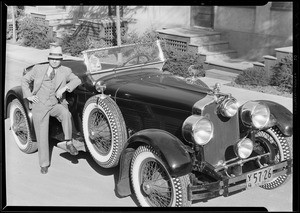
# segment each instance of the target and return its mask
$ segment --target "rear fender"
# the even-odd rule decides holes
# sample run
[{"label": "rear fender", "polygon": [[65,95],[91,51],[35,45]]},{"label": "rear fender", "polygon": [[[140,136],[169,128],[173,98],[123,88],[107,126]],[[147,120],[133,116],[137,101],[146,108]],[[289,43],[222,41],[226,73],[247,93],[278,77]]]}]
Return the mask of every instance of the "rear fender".
[{"label": "rear fender", "polygon": [[120,196],[127,196],[131,194],[129,177],[130,163],[133,156],[135,150],[141,145],[148,145],[152,147],[161,157],[162,161],[165,162],[166,168],[172,177],[176,177],[184,175],[190,173],[192,169],[192,162],[189,154],[182,142],[178,138],[171,134],[165,131],[157,129],[147,129],[136,133],[132,136],[128,140],[122,153],[120,159],[120,168],[118,181],[116,190]]},{"label": "rear fender", "polygon": [[14,99],[18,99],[22,105],[25,111],[26,116],[28,121],[31,137],[32,141],[36,141],[36,137],[34,129],[33,120],[31,115],[31,111],[29,108],[29,101],[25,98],[24,100],[21,86],[18,86],[13,88],[8,91],[5,100],[5,104],[4,113],[5,119],[9,117],[8,113],[9,113],[8,109],[9,105]]}]

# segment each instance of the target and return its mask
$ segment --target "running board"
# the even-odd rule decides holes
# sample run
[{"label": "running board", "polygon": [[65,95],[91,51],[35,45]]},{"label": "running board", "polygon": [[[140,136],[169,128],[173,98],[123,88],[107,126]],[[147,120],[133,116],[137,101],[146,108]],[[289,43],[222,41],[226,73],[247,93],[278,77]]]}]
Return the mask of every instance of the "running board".
[{"label": "running board", "polygon": [[[80,140],[73,139],[73,144],[78,151],[82,151],[86,152],[86,150],[85,145],[83,141],[78,141]],[[64,151],[68,152],[68,150],[66,148],[66,141],[61,142],[57,143],[57,147],[64,150]]]}]

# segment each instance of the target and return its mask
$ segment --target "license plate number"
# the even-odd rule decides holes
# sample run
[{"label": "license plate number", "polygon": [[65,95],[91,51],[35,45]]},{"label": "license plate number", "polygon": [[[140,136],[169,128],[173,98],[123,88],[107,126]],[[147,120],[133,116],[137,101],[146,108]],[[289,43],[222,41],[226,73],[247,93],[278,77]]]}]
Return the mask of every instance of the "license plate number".
[{"label": "license plate number", "polygon": [[268,182],[272,179],[273,175],[273,167],[267,167],[269,168],[262,169],[256,172],[255,172],[248,174],[247,175],[246,180],[247,188],[251,188],[262,185]]}]

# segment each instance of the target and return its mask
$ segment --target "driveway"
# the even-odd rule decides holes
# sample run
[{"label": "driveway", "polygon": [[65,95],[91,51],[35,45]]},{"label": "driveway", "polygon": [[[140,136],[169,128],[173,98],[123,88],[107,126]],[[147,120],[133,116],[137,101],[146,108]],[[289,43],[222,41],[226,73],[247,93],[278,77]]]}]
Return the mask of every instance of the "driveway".
[{"label": "driveway", "polygon": [[[41,175],[39,169],[37,153],[29,154],[24,154],[19,150],[12,137],[9,127],[9,118],[5,122],[5,155],[6,177],[6,191],[7,205],[12,206],[85,206],[101,207],[105,206],[112,207],[134,207],[138,205],[134,196],[122,198],[118,197],[114,190],[118,172],[118,168],[108,169],[104,169],[98,166],[93,160],[89,153],[80,152],[79,156],[71,156],[55,146],[51,145],[51,166],[47,175]],[[271,211],[291,211],[293,198],[292,195],[293,178],[287,184],[272,191],[264,190],[258,187],[226,198],[220,197],[210,200],[204,203],[195,203],[192,207],[243,207],[247,206],[252,207],[264,207]],[[47,60],[49,50],[37,50],[33,48],[22,47],[15,45],[7,44],[6,66],[5,91],[16,85],[20,85],[20,81],[22,74],[22,69],[29,65]],[[274,101],[282,104],[292,111],[292,99],[271,95],[225,86],[226,81],[206,77],[201,79],[211,87],[217,82],[221,83],[221,91],[231,93],[241,104],[250,99],[264,99]]]}]

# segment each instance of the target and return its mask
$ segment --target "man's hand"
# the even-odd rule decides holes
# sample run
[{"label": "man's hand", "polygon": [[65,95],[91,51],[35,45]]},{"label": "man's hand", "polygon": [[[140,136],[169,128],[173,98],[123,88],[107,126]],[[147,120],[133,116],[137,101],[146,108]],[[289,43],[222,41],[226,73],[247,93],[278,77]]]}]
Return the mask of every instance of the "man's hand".
[{"label": "man's hand", "polygon": [[66,85],[65,87],[58,89],[56,93],[56,96],[59,100],[61,98],[63,94],[68,88]]},{"label": "man's hand", "polygon": [[36,95],[32,95],[34,96],[27,97],[28,100],[34,103],[38,103],[39,101],[38,97]]}]

